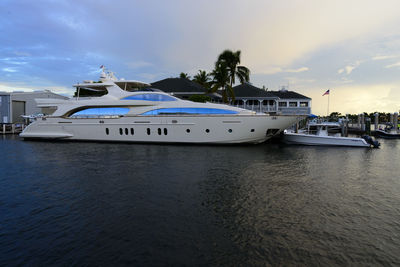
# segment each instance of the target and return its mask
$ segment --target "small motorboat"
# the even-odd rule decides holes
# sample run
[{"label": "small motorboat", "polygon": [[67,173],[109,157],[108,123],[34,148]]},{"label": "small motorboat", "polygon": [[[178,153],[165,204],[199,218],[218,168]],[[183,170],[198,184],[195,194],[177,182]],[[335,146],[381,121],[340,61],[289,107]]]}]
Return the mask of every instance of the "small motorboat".
[{"label": "small motorboat", "polygon": [[320,123],[312,123],[308,124],[306,128],[296,132],[292,130],[285,130],[283,134],[283,142],[287,144],[309,145],[320,146],[338,146],[361,147],[371,147],[378,148],[381,144],[375,140],[371,137],[366,135],[361,137],[350,137],[342,136],[341,133],[337,133],[331,134],[330,129],[336,129],[342,126],[338,123],[326,122]]},{"label": "small motorboat", "polygon": [[383,138],[391,139],[395,139],[400,138],[400,131],[391,123],[387,123],[384,128],[379,128],[376,130],[375,131],[376,136]]}]

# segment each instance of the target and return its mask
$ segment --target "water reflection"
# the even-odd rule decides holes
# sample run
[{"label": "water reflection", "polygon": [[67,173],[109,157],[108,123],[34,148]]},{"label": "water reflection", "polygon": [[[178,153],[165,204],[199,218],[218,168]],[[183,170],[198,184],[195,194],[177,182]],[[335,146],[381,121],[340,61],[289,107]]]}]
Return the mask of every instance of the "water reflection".
[{"label": "water reflection", "polygon": [[23,264],[82,264],[87,265],[110,264],[151,265],[262,265],[268,264],[341,265],[400,264],[397,251],[400,244],[397,234],[400,229],[400,183],[398,176],[399,146],[395,140],[383,140],[381,149],[324,148],[318,147],[285,146],[278,144],[251,146],[181,146],[141,144],[22,142],[17,138],[5,137],[0,142],[1,189],[0,210],[3,220],[0,229],[0,254],[5,256],[4,263],[8,265]]}]

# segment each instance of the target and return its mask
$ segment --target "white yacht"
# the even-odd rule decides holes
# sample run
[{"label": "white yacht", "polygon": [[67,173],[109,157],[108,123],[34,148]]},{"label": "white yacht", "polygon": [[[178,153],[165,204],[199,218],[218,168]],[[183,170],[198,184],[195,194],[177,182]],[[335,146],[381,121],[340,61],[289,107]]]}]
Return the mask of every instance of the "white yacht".
[{"label": "white yacht", "polygon": [[[87,81],[73,86],[77,88],[78,96],[67,100],[51,99],[35,99],[39,107],[55,110],[53,114],[39,117],[19,135],[25,139],[51,139],[138,142],[181,143],[210,143],[215,144],[252,143],[261,143],[284,130],[295,122],[297,117],[280,115],[258,114],[252,111],[222,104],[200,103],[182,100],[158,90],[146,89],[140,89],[151,85],[138,81],[118,80],[112,73],[103,71],[99,82]],[[99,97],[78,97],[81,89],[98,91],[106,93]]]},{"label": "white yacht", "polygon": [[341,124],[332,122],[322,122],[320,123],[312,123],[308,124],[306,128],[296,132],[292,130],[285,130],[283,134],[283,141],[288,144],[310,145],[325,146],[340,146],[363,147],[379,147],[380,144],[369,136],[363,136],[362,138],[354,137],[350,137],[342,136],[340,132]]}]

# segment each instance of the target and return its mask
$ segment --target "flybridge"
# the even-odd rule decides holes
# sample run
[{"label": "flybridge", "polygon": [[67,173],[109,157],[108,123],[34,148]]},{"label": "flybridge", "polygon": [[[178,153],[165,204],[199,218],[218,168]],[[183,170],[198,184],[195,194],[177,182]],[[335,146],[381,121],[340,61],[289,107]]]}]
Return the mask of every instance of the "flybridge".
[{"label": "flybridge", "polygon": [[79,83],[72,86],[79,88],[88,88],[89,90],[100,91],[106,90],[106,87],[110,87],[115,84],[119,86],[122,90],[127,91],[136,91],[144,87],[149,87],[152,85],[147,83],[135,80],[131,80],[119,79],[116,77],[114,72],[106,70],[105,66],[101,66],[102,71],[100,75],[99,81],[97,82],[90,80],[86,80],[81,84]]}]

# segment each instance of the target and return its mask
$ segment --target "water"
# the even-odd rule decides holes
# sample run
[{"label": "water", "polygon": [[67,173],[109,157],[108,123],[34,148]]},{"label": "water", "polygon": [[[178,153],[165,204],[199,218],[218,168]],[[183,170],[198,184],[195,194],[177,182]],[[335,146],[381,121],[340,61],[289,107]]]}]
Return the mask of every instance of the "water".
[{"label": "water", "polygon": [[0,266],[29,265],[37,266],[68,265],[138,265],[240,265],[244,266],[265,265],[364,265],[400,265],[400,179],[399,174],[400,140],[381,140],[381,149],[304,147],[275,144],[244,146],[204,146],[63,142],[28,142],[10,136],[0,139]]}]

